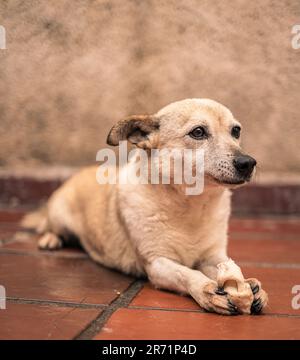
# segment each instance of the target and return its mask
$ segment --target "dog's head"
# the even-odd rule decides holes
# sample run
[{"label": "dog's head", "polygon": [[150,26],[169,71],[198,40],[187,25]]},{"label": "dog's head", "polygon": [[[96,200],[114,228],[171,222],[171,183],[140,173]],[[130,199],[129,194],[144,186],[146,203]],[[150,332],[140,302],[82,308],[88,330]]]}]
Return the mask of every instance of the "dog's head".
[{"label": "dog's head", "polygon": [[146,149],[156,148],[181,149],[204,149],[204,167],[206,182],[211,183],[230,186],[240,185],[250,180],[257,160],[242,152],[240,145],[240,139],[241,125],[233,116],[229,109],[217,102],[207,99],[187,99],[169,104],[154,115],[133,116],[117,123],[111,130],[107,139],[108,145],[118,145],[120,141],[127,140],[138,147]]}]

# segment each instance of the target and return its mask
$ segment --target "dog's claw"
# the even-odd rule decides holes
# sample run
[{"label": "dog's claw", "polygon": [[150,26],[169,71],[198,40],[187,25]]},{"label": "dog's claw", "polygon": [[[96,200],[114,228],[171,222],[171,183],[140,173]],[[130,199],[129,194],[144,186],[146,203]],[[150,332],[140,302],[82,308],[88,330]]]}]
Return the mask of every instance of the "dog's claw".
[{"label": "dog's claw", "polygon": [[238,315],[239,313],[238,309],[228,298],[228,306],[229,310],[232,315]]},{"label": "dog's claw", "polygon": [[216,289],[215,292],[218,296],[219,295],[223,296],[227,295],[227,292],[223,290],[225,289],[219,287],[219,288]]},{"label": "dog's claw", "polygon": [[257,286],[251,287],[251,289],[253,294],[255,295],[259,290],[259,285],[255,285]]},{"label": "dog's claw", "polygon": [[263,307],[260,299],[256,299],[252,304],[251,309],[251,313],[253,314],[257,314],[261,312],[262,308]]},{"label": "dog's claw", "polygon": [[254,300],[252,305],[255,307],[259,304],[260,304],[260,299],[255,299],[257,300]]}]

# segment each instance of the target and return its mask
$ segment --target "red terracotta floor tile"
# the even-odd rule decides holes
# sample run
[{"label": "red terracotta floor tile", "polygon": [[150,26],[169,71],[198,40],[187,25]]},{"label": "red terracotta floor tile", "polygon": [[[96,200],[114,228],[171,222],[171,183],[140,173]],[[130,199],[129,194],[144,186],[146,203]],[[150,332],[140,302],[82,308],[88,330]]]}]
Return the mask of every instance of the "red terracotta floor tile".
[{"label": "red terracotta floor tile", "polygon": [[48,255],[62,257],[66,256],[67,257],[75,257],[88,258],[88,255],[83,249],[79,248],[66,247],[57,251],[47,251],[38,249],[38,235],[28,234],[23,232],[16,234],[21,234],[22,238],[18,235],[19,239],[9,241],[4,243],[5,244],[0,245],[0,253],[3,252],[7,253],[8,252],[33,254],[42,256],[44,255]]},{"label": "red terracotta floor tile", "polygon": [[95,339],[105,339],[109,340],[122,339],[129,339],[127,340],[139,339],[229,339],[300,339],[300,317],[280,317],[264,315],[265,316],[240,316],[230,317],[212,314],[191,312],[131,309],[120,309],[115,312]]},{"label": "red terracotta floor tile", "polygon": [[6,310],[0,310],[0,339],[43,339],[47,340],[54,339],[71,339],[78,335],[82,330],[102,312],[98,309],[88,309],[76,308],[31,304],[16,304],[8,302]]},{"label": "red terracotta floor tile", "polygon": [[175,293],[170,292],[162,290],[158,290],[148,283],[147,283],[139,293],[133,300],[129,306],[136,306],[158,308],[174,309],[197,310],[201,311],[199,305],[191,298],[187,296],[182,296]]},{"label": "red terracotta floor tile", "polygon": [[22,209],[0,209],[0,223],[18,223],[26,213],[26,211]]},{"label": "red terracotta floor tile", "polygon": [[256,240],[271,241],[269,240],[276,241],[290,241],[288,240],[295,241],[300,241],[300,237],[299,234],[295,233],[290,233],[286,234],[280,233],[276,233],[268,232],[270,233],[250,232],[232,232],[230,233],[229,234],[229,239],[232,240],[238,240],[242,241],[249,240]]},{"label": "red terracotta floor tile", "polygon": [[[300,285],[300,269],[282,269],[262,268],[242,267],[245,278],[254,277],[258,279],[262,282],[264,290],[269,294],[269,304],[263,313],[270,314],[279,314],[300,315],[300,309],[293,309],[291,304],[293,296],[292,289],[295,285]],[[136,307],[134,306],[152,308],[189,310],[193,311],[197,310],[201,311],[201,309],[192,298],[181,296],[177,294],[155,289],[148,282],[131,303],[130,306]]]},{"label": "red terracotta floor tile", "polygon": [[263,263],[296,263],[300,264],[300,240],[284,240],[280,241],[276,240],[242,240],[244,239],[239,240],[229,239],[228,253],[235,261],[239,262],[243,261],[247,262],[248,261],[256,263],[262,262]]},{"label": "red terracotta floor tile", "polygon": [[248,231],[257,232],[267,232],[278,233],[278,232],[286,234],[289,233],[295,233],[300,234],[300,218],[276,218],[272,219],[264,218],[231,218],[229,225],[230,232],[237,231],[242,232],[250,232]]},{"label": "red terracotta floor tile", "polygon": [[13,297],[31,299],[51,300],[95,304],[107,304],[117,297],[119,293],[125,290],[133,280],[131,278],[114,271],[109,270],[96,264],[88,259],[74,258],[63,258],[51,256],[40,256],[0,253],[0,282],[6,289],[8,297]]},{"label": "red terracotta floor tile", "polygon": [[1,227],[0,225],[0,250],[4,243],[5,243],[11,240],[16,232],[17,229],[14,227]]}]

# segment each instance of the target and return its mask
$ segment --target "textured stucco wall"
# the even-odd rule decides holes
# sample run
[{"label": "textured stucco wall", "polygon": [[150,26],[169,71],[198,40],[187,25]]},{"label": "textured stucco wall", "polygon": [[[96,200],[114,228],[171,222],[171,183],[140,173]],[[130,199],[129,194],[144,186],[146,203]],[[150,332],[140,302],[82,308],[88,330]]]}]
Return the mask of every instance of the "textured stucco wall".
[{"label": "textured stucco wall", "polygon": [[105,145],[106,134],[113,123],[129,113],[154,112],[171,101],[191,97],[207,97],[215,99],[227,105],[244,125],[244,144],[247,150],[258,159],[261,171],[300,172],[299,136],[300,132],[300,51],[291,48],[291,29],[294,24],[300,23],[300,0],[273,1],[269,0],[209,0],[129,1],[55,0],[41,1],[1,0],[0,5],[0,24],[5,26],[7,34],[7,49],[0,52],[0,165],[13,167],[23,165],[55,164],[80,165],[94,162],[96,151]]}]

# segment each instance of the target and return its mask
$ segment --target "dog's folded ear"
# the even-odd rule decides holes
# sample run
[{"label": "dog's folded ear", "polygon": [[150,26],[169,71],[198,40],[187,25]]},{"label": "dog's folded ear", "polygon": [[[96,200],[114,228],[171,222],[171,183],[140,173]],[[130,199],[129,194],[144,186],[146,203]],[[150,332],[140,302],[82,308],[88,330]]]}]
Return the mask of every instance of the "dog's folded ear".
[{"label": "dog's folded ear", "polygon": [[115,125],[113,126],[108,135],[107,140],[107,145],[118,146],[120,141],[128,140],[131,143],[140,147],[150,147],[150,135],[158,131],[159,129],[159,120],[152,115],[134,115],[120,121]]}]

